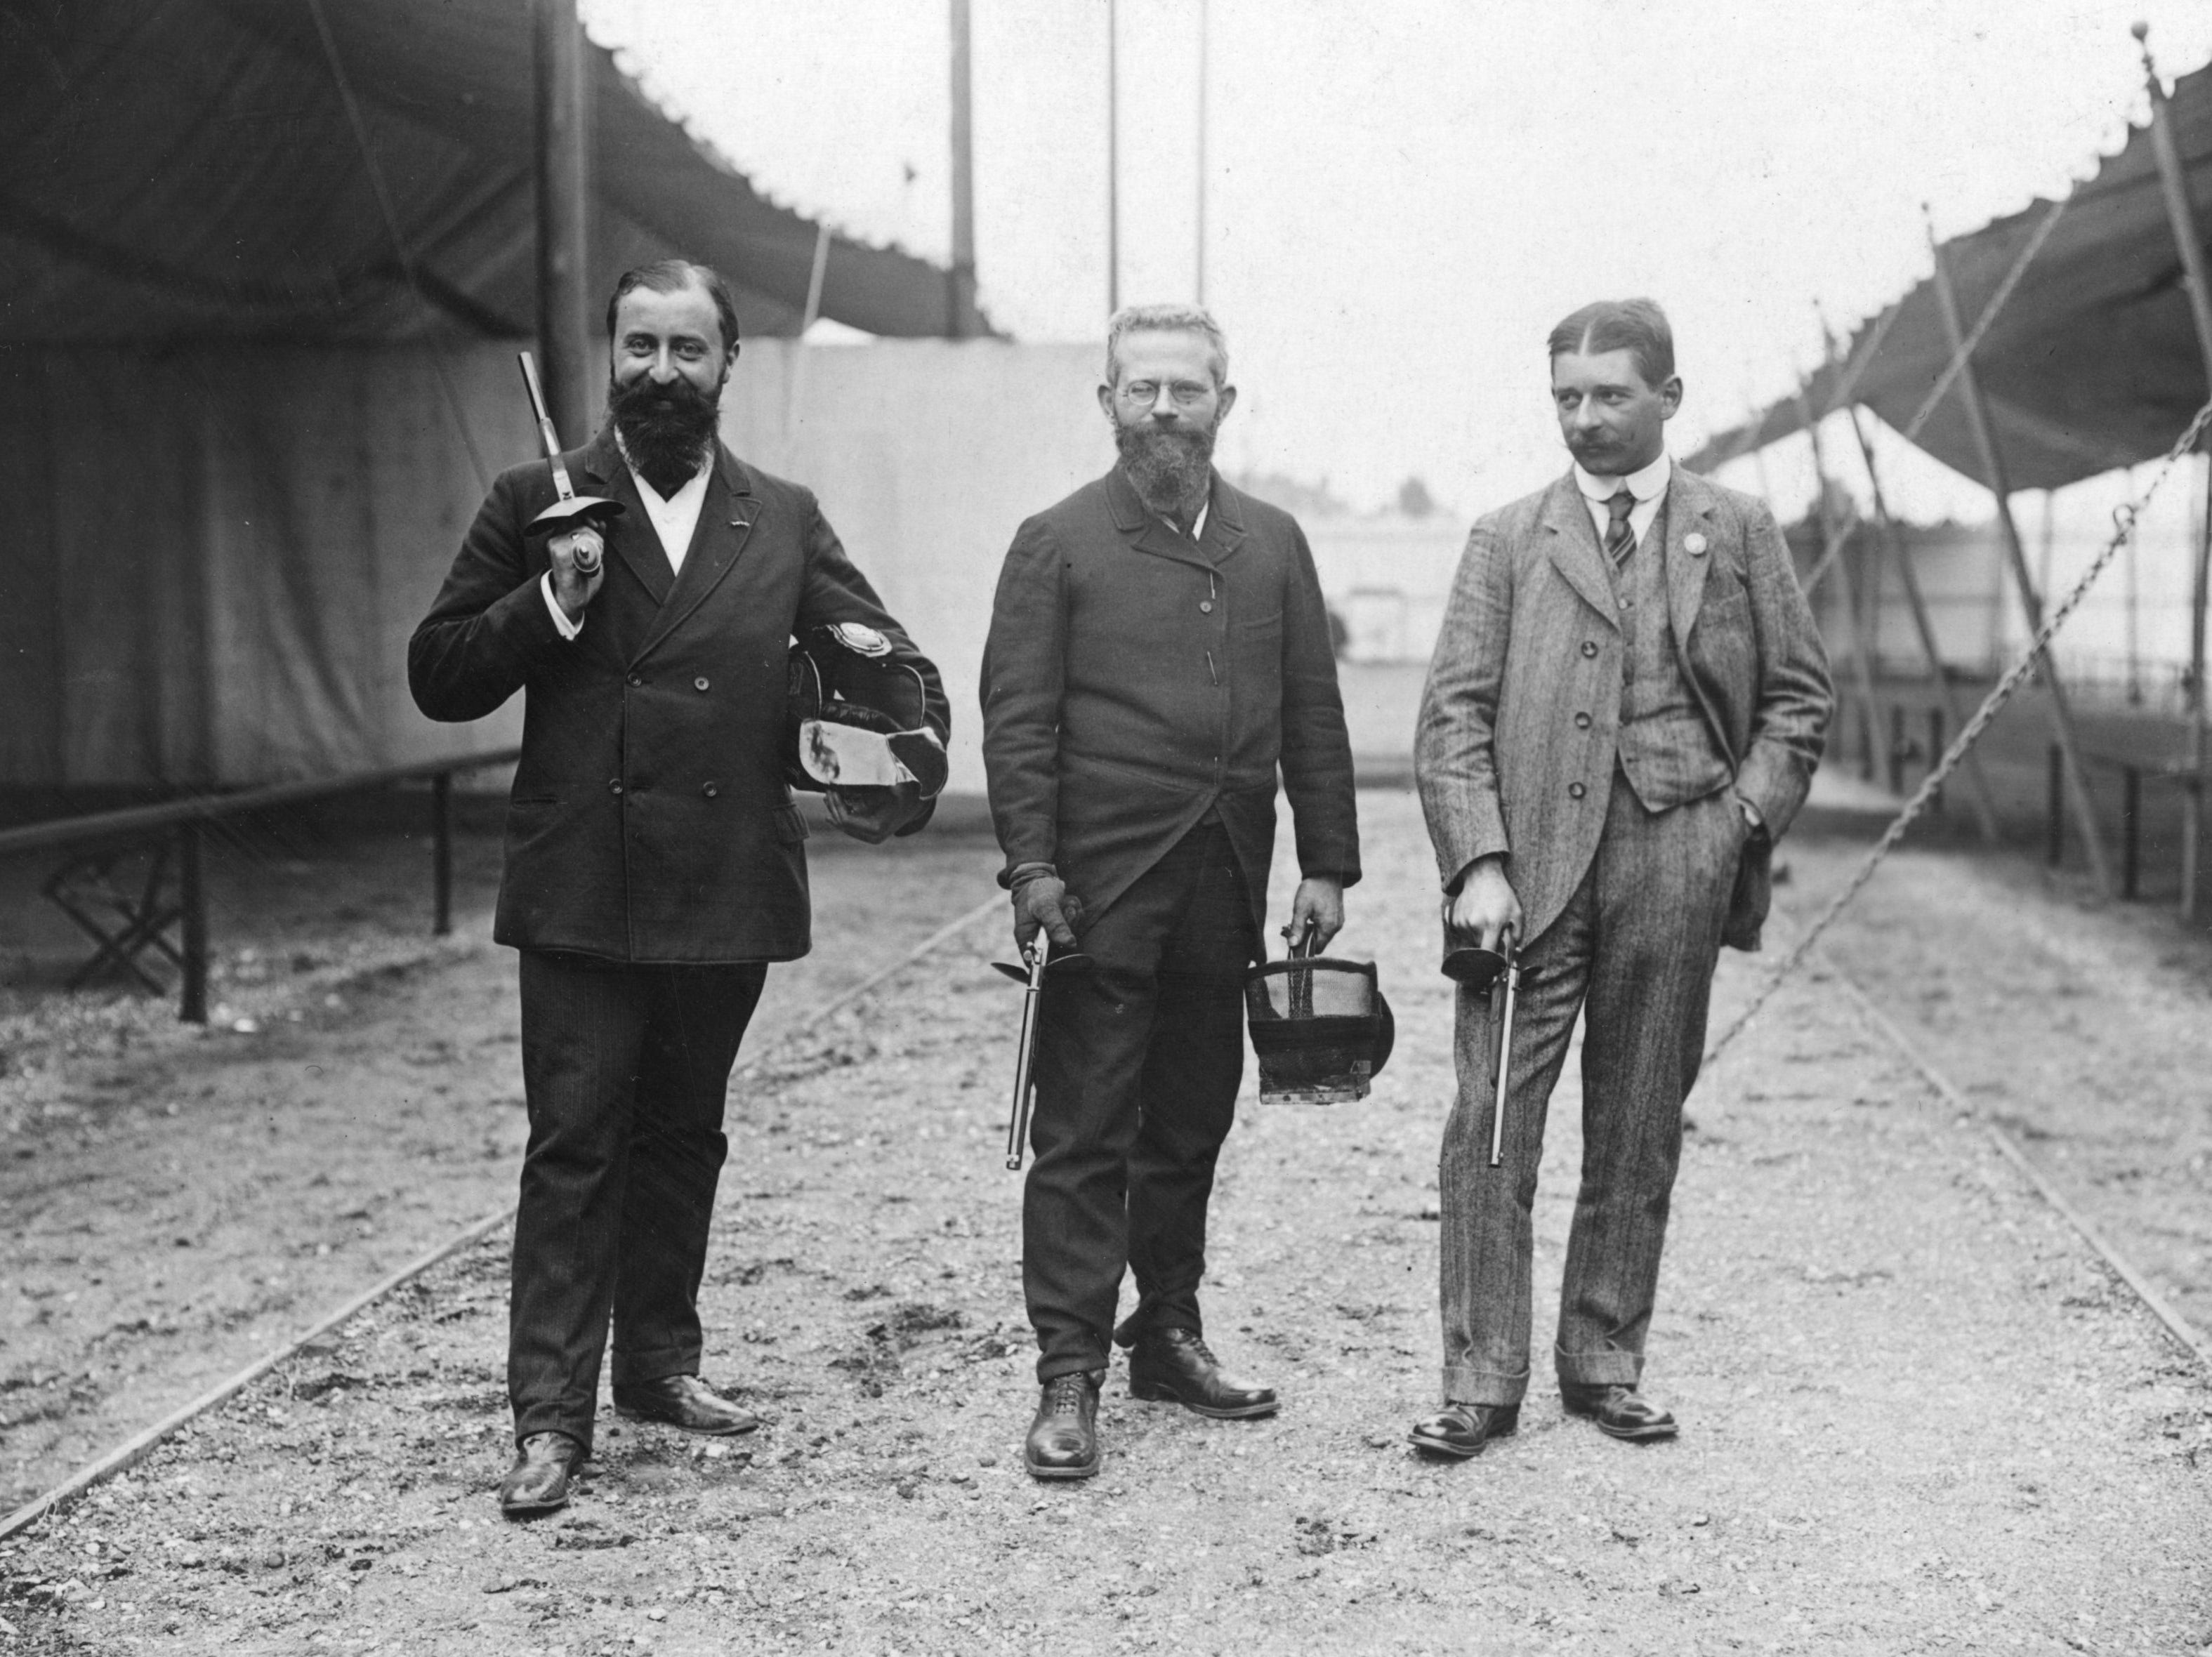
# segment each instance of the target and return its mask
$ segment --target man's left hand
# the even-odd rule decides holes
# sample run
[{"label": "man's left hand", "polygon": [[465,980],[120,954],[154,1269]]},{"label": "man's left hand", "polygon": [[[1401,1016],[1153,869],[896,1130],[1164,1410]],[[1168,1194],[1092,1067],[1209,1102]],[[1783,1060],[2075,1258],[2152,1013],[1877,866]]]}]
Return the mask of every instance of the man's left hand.
[{"label": "man's left hand", "polygon": [[1342,885],[1339,880],[1324,877],[1307,877],[1302,880],[1294,898],[1290,920],[1290,937],[1294,944],[1304,937],[1309,922],[1313,926],[1312,951],[1320,953],[1342,929],[1344,916]]},{"label": "man's left hand", "polygon": [[919,785],[902,784],[894,786],[830,787],[825,791],[827,814],[831,823],[846,834],[872,846],[884,842],[910,822],[921,803]]}]

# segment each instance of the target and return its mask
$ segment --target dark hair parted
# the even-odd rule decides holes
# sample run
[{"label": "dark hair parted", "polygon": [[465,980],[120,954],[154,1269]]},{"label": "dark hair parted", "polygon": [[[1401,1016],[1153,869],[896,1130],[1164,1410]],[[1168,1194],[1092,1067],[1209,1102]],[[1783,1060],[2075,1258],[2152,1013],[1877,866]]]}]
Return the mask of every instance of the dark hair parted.
[{"label": "dark hair parted", "polygon": [[1638,370],[1648,385],[1656,389],[1676,373],[1671,326],[1658,303],[1643,297],[1620,300],[1601,300],[1580,307],[1558,324],[1548,337],[1548,355],[1554,359],[1565,353],[1594,354],[1625,349],[1632,353]]},{"label": "dark hair parted", "polygon": [[623,297],[641,286],[658,293],[673,293],[695,284],[705,291],[714,304],[722,337],[721,344],[725,355],[739,343],[739,332],[734,298],[726,280],[709,266],[678,258],[653,262],[628,270],[618,279],[609,301],[606,314],[607,334],[611,345],[614,342],[617,313]]}]

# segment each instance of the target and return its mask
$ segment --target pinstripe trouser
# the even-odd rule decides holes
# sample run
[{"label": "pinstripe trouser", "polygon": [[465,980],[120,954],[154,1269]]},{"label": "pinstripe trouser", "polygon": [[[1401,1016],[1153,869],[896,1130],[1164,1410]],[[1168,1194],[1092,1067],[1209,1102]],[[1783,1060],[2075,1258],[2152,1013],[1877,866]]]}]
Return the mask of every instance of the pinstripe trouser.
[{"label": "pinstripe trouser", "polygon": [[1590,867],[1562,914],[1522,952],[1502,1168],[1488,1166],[1495,1093],[1495,1041],[1487,998],[1461,991],[1456,1011],[1457,1099],[1444,1131],[1440,1165],[1443,1391],[1446,1402],[1511,1405],[1524,1397],[1529,1377],[1532,1217],[1547,1109],[1578,1013],[1587,1017],[1583,1057],[1584,1158],[1565,1271],[1554,1362],[1563,1385],[1638,1383],[1681,1139],[1682,1107],[1701,1065],[1711,980],[1736,865],[1747,830],[1728,788],[1656,815],[1645,810],[1616,767],[1603,830]]}]

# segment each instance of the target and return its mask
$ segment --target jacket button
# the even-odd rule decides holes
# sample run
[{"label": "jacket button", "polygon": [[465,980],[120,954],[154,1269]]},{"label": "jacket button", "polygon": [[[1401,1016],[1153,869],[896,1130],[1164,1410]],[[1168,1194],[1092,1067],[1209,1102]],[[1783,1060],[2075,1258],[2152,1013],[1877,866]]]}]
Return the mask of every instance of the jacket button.
[{"label": "jacket button", "polygon": [[1595,657],[1598,652],[1598,647],[1595,641],[1584,640],[1581,646],[1581,654],[1586,658]]},{"label": "jacket button", "polygon": [[633,687],[642,687],[644,682],[641,676],[634,673],[628,676],[627,683]]},{"label": "jacket button", "polygon": [[712,780],[702,785],[702,792],[704,797],[709,799],[716,798],[718,794],[718,786]]},{"label": "jacket button", "polygon": [[618,796],[623,792],[623,786],[619,779],[611,780],[608,786],[611,793]]},{"label": "jacket button", "polygon": [[1583,798],[1586,792],[1583,783],[1577,781],[1570,784],[1567,791],[1571,798],[1577,800]]},{"label": "jacket button", "polygon": [[1199,607],[1202,613],[1211,614],[1214,607],[1211,600],[1200,601]]},{"label": "jacket button", "polygon": [[1590,728],[1592,722],[1591,716],[1586,712],[1577,712],[1574,717],[1574,723],[1577,728],[1586,730]]},{"label": "jacket button", "polygon": [[709,688],[709,680],[705,677],[702,676],[695,678],[694,682],[695,690],[701,692],[706,692]]}]

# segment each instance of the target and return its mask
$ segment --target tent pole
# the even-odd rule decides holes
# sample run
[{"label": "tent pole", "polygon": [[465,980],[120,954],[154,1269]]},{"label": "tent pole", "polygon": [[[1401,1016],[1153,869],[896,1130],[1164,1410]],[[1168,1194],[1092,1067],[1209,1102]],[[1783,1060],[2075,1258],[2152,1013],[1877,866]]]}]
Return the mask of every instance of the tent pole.
[{"label": "tent pole", "polygon": [[536,93],[536,175],[538,360],[550,414],[565,443],[581,443],[590,433],[587,209],[588,185],[585,47],[575,0],[534,0]]},{"label": "tent pole", "polygon": [[1800,415],[1810,442],[1817,489],[1817,513],[1824,544],[1823,566],[1832,564],[1841,608],[1850,628],[1850,656],[1863,724],[1861,775],[1870,780],[1876,775],[1875,746],[1880,721],[1870,661],[1866,650],[1865,632],[1844,552],[1846,531],[1840,528],[1834,515],[1819,425],[1802,380],[1796,392]]},{"label": "tent pole", "polygon": [[[2148,46],[2148,26],[2139,22],[2131,29],[2142,49],[2152,113],[2150,133],[2169,221],[2183,266],[2185,283],[2208,382],[2212,385],[2212,290],[2167,101]],[[2191,623],[2191,666],[2188,696],[2191,736],[2190,773],[2184,795],[2185,815],[2180,913],[2185,920],[2195,920],[2208,756],[2208,715],[2205,684],[2208,568],[2212,567],[2212,472],[2209,472],[2207,510],[2194,561]]]},{"label": "tent pole", "polygon": [[[1901,533],[1887,512],[1869,440],[1860,422],[1857,405],[1850,409],[1852,428],[1857,438],[1873,491],[1876,522],[1900,579],[1916,632],[1929,662],[1948,731],[1964,731],[1966,720],[1942,657],[1924,595]],[[1993,792],[1982,766],[1978,749],[1969,748],[1964,762],[1972,785],[1978,825],[1984,841],[1994,844],[1999,838]],[[1940,756],[1930,755],[1931,764]]]},{"label": "tent pole", "polygon": [[973,182],[970,0],[950,0],[951,65],[951,255],[948,279],[947,337],[957,339],[970,335],[976,285]]},{"label": "tent pole", "polygon": [[1207,0],[1199,0],[1196,121],[1196,172],[1194,246],[1194,303],[1203,309],[1206,302],[1207,172],[1208,106],[1207,98],[1210,38],[1210,7]]},{"label": "tent pole", "polygon": [[[1858,404],[1850,404],[1845,408],[1868,479],[1875,523],[1890,559],[1896,566],[1918,640],[1926,656],[1948,731],[1964,731],[1966,722],[1942,657],[1930,615],[1901,532],[1887,511],[1871,440],[1862,422]],[[1982,767],[1978,749],[1969,747],[1965,756],[1978,824],[1984,841],[1995,843],[1999,838],[1993,793]],[[1832,369],[1835,365],[1835,342],[1823,316],[1821,325],[1825,349]],[[1929,762],[1932,767],[1941,756],[1931,753]]]},{"label": "tent pole", "polygon": [[1118,7],[1116,0],[1107,0],[1107,269],[1108,307],[1109,317],[1120,309],[1120,246],[1118,100]]},{"label": "tent pole", "polygon": [[2188,698],[2191,729],[2190,774],[2183,792],[2185,815],[2179,912],[2185,921],[2197,919],[2208,750],[2206,672],[2208,577],[2212,577],[2212,454],[2207,455],[2207,488],[2192,580],[2191,625],[2191,668]]},{"label": "tent pole", "polygon": [[[1936,239],[1931,219],[1928,234],[1934,263],[1934,283],[1940,310],[1958,368],[1957,382],[1994,500],[2002,537],[2031,634],[2041,628],[2043,610],[2011,508],[2008,476],[1978,375],[1973,367],[1942,245]],[[2070,706],[2051,653],[2045,649],[2038,664],[2050,693],[2053,732],[2064,762],[2066,792],[2082,838],[2094,882],[2101,895],[2110,897],[2114,889],[2105,848],[2098,827]]]}]

